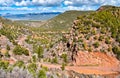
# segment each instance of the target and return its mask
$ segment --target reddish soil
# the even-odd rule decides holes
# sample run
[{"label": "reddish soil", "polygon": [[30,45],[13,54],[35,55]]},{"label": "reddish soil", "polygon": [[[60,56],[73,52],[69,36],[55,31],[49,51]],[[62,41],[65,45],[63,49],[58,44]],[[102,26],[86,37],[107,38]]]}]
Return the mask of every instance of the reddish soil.
[{"label": "reddish soil", "polygon": [[[105,75],[120,74],[120,63],[115,57],[108,55],[104,53],[98,52],[89,52],[91,53],[85,52],[79,52],[76,57],[76,61],[73,62],[73,66],[65,66],[65,69],[68,70],[72,70],[78,73],[89,74],[94,74]],[[47,66],[49,68],[54,68],[61,69],[61,65],[49,64],[42,64],[43,66]]]},{"label": "reddish soil", "polygon": [[[99,67],[93,66],[65,66],[65,70],[72,70],[78,73],[83,74],[90,74],[103,75],[115,75],[120,74],[119,71],[120,73],[120,71],[117,70],[120,70],[120,68],[118,69],[111,68],[109,67],[110,68],[105,67],[101,67],[97,66]],[[40,63],[40,67],[41,65],[44,66],[45,66],[49,68],[61,69],[61,65],[53,64],[45,64],[41,63],[43,64]]]},{"label": "reddish soil", "polygon": [[120,60],[119,62],[114,56],[111,56],[107,54],[100,52],[78,52],[78,54],[77,54],[75,59],[76,59],[73,64],[77,66],[106,66],[109,67],[107,66],[112,67],[116,67],[120,64]]}]

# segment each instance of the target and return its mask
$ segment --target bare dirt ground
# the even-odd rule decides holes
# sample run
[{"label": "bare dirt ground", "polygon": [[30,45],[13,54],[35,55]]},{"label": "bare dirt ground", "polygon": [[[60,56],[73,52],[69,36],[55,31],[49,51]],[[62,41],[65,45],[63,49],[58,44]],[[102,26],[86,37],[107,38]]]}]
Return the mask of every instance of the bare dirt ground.
[{"label": "bare dirt ground", "polygon": [[[104,67],[96,66],[98,67],[94,66],[95,67],[91,66],[65,66],[65,70],[72,70],[78,73],[83,74],[90,74],[103,75],[110,75],[108,74],[113,75],[111,74],[115,75],[113,74],[119,74],[120,70],[119,72],[120,68],[119,67],[119,71],[117,68],[115,69],[112,67],[107,68],[109,67]],[[42,65],[43,66],[47,66],[45,67],[52,68],[61,69],[62,66],[61,65],[51,64],[42,64],[44,63],[40,64],[40,67]]]},{"label": "bare dirt ground", "polygon": [[[116,74],[120,74],[120,62],[113,56],[108,55],[104,53],[98,52],[89,52],[91,53],[83,52],[79,52],[77,56],[76,57],[76,63],[74,60],[73,64],[75,65],[71,66],[65,66],[65,70],[72,70],[78,73],[83,74],[89,74],[104,75],[109,75]],[[47,66],[45,67],[52,68],[61,69],[61,65],[51,64],[47,64],[43,63],[42,65],[40,62],[40,65]]]},{"label": "bare dirt ground", "polygon": [[120,61],[116,59],[116,57],[112,55],[100,52],[78,52],[75,59],[77,60],[74,61],[74,65],[81,66],[100,66],[107,67],[105,66],[110,67],[117,67],[120,63]]}]

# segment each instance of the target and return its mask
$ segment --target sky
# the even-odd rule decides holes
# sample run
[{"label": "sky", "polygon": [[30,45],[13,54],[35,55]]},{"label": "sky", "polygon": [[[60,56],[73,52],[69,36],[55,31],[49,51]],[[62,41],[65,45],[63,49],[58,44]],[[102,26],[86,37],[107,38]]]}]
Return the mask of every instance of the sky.
[{"label": "sky", "polygon": [[0,0],[0,14],[4,14],[9,13],[15,14],[30,13],[35,13],[50,12],[63,12],[69,10],[95,10],[99,8],[100,6],[105,5],[109,5],[120,6],[120,0]]}]

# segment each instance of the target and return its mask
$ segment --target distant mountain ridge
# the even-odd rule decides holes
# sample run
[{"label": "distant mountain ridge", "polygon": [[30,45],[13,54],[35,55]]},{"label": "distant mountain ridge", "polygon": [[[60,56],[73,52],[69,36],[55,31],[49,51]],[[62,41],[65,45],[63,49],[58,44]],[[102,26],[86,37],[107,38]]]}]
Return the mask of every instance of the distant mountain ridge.
[{"label": "distant mountain ridge", "polygon": [[61,12],[43,12],[41,13],[31,13],[19,14],[14,14],[8,13],[4,14],[0,14],[1,16],[14,15],[40,15],[44,14],[42,15],[47,14],[61,14]]},{"label": "distant mountain ridge", "polygon": [[52,18],[62,13],[60,12],[45,12],[41,13],[34,13],[20,14],[12,14],[8,13],[4,14],[0,14],[0,16],[1,16],[8,19],[15,20],[47,20]]}]

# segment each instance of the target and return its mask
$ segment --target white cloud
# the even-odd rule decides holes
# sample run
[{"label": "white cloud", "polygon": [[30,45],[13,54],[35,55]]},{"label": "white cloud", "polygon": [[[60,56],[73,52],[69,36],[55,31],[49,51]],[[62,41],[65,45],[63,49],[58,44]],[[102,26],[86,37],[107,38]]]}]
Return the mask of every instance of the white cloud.
[{"label": "white cloud", "polygon": [[11,11],[9,10],[13,11],[11,10],[17,11],[18,10],[22,11],[26,10],[27,11],[31,11],[35,9],[33,8],[23,7],[19,8],[7,7],[1,7],[0,10],[7,10]]},{"label": "white cloud", "polygon": [[65,0],[64,3],[64,4],[70,6],[68,5],[74,6],[87,5],[120,5],[120,0]]},{"label": "white cloud", "polygon": [[[57,11],[62,12],[68,10],[95,10],[99,7],[103,5],[115,5],[120,6],[120,0],[18,0],[20,1],[16,0],[0,0],[0,10],[14,10],[12,11],[16,10],[14,11],[18,10],[23,11],[21,10],[32,11],[34,10],[34,12],[53,12]],[[17,7],[11,7],[13,6],[19,6]],[[32,6],[36,6],[34,7],[32,7]],[[31,6],[30,8],[29,6],[30,6]]]},{"label": "white cloud", "polygon": [[36,10],[39,10],[41,12],[62,12],[70,10],[82,10],[80,11],[85,10],[95,10],[94,6],[89,7],[87,6],[75,7],[77,6],[68,6],[66,7],[56,7],[54,10],[52,7],[42,8],[44,7],[40,7]]},{"label": "white cloud", "polygon": [[27,1],[23,0],[20,2],[16,2],[15,5],[18,6],[27,6],[31,4],[32,3],[28,0]]},{"label": "white cloud", "polygon": [[32,3],[37,5],[44,6],[57,6],[62,4],[60,3],[64,0],[32,0]]},{"label": "white cloud", "polygon": [[[56,6],[60,6],[61,4],[64,0],[23,0],[19,1],[14,2],[14,4],[12,5],[21,6],[31,6],[29,5],[38,6],[50,6],[48,7]],[[6,0],[4,0],[4,1],[5,1]],[[4,3],[4,2],[3,1],[3,3]]]},{"label": "white cloud", "polygon": [[67,5],[72,5],[74,3],[71,1],[65,1],[64,4]]},{"label": "white cloud", "polygon": [[120,0],[107,0],[105,1],[104,1],[103,5],[120,5]]},{"label": "white cloud", "polygon": [[64,3],[64,4],[69,6],[69,5],[73,6],[71,5],[75,6],[86,5],[88,5],[90,2],[90,0],[65,0]]},{"label": "white cloud", "polygon": [[88,6],[84,5],[80,7],[76,6],[68,6],[61,9],[58,8],[57,11],[61,11],[62,13],[62,11],[73,10],[82,10],[80,11],[87,10],[95,10],[97,9],[93,6]]},{"label": "white cloud", "polygon": [[64,2],[64,5],[69,6],[80,6],[87,5],[85,6],[91,5],[89,6],[100,5],[98,6],[103,5],[120,5],[120,0],[18,0],[20,1],[16,0],[0,0],[0,6],[9,6],[13,5],[20,6],[31,6],[29,5],[38,6],[50,6],[48,7],[57,6],[61,6]]},{"label": "white cloud", "polygon": [[95,8],[87,6],[83,5],[85,6],[78,7],[72,6],[68,6],[68,8],[67,6],[68,10],[93,10]]},{"label": "white cloud", "polygon": [[14,0],[0,0],[0,6],[9,6],[13,4],[14,4]]}]

